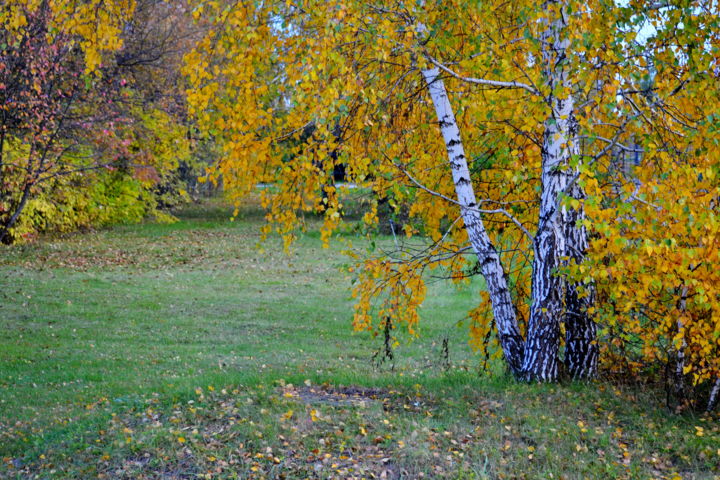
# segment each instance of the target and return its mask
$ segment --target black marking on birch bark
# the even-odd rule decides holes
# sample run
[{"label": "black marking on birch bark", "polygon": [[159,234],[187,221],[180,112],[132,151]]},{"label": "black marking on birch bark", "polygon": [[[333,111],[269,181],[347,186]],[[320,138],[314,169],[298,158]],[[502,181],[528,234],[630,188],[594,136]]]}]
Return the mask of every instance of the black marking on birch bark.
[{"label": "black marking on birch bark", "polygon": [[499,302],[498,305],[500,307],[511,307],[514,305],[510,302],[506,302],[508,301],[504,302]]}]

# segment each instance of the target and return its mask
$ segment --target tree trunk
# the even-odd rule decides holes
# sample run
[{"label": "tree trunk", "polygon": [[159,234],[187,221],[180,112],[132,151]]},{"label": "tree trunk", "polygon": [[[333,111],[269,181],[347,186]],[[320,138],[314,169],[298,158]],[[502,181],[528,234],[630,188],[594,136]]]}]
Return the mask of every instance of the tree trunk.
[{"label": "tree trunk", "polygon": [[[577,170],[571,166],[571,159],[579,154],[578,124],[574,116],[574,100],[567,70],[569,41],[566,33],[567,23],[563,0],[547,0],[543,7],[554,16],[546,20],[547,27],[542,37],[542,57],[549,94],[546,98],[551,111],[545,125],[542,153],[542,190],[537,234],[534,239],[534,254],[532,280],[532,303],[528,325],[527,339],[523,344],[502,265],[484,227],[473,191],[459,130],[437,68],[423,71],[447,148],[457,196],[470,241],[477,255],[486,281],[501,342],[509,366],[517,376],[528,381],[555,381],[558,376],[558,359],[560,322],[565,320],[567,336],[566,363],[570,375],[576,378],[590,378],[596,376],[598,353],[595,322],[588,316],[587,309],[595,299],[593,294],[581,296],[579,292],[581,284],[566,285],[565,279],[558,274],[558,269],[568,257],[578,263],[582,263],[587,247],[587,231],[578,221],[583,218],[582,207],[570,209],[562,205],[565,194],[582,201],[584,193],[575,180]],[[518,369],[518,358],[523,361]]]},{"label": "tree trunk", "polygon": [[[565,340],[565,356],[564,361],[568,375],[572,378],[580,380],[595,378],[597,374],[599,351],[597,340],[597,328],[595,322],[588,312],[588,308],[594,304],[595,298],[595,292],[592,284],[576,283],[568,283],[567,288],[564,320],[566,333]],[[584,219],[584,212],[581,205],[578,209],[571,209],[566,217],[565,228],[567,256],[577,264],[581,264],[584,259],[588,245],[586,228],[579,223]],[[570,197],[582,201],[585,197],[584,192],[580,186],[576,184],[570,189]],[[580,296],[580,290],[585,290],[584,296]]]},{"label": "tree trunk", "polygon": [[713,411],[717,406],[720,395],[720,378],[717,378],[711,390],[709,399],[706,411],[709,413]]},{"label": "tree trunk", "polygon": [[532,299],[522,371],[522,378],[528,381],[553,381],[557,379],[558,373],[559,324],[563,311],[563,279],[556,274],[564,248],[564,235],[560,228],[557,211],[560,207],[557,195],[567,186],[567,177],[562,168],[562,154],[554,147],[552,139],[556,133],[548,122],[543,150],[542,193],[538,228],[534,241],[535,252],[532,269]]},{"label": "tree trunk", "polygon": [[563,315],[565,282],[556,272],[566,251],[564,224],[565,209],[561,204],[561,194],[565,194],[573,173],[568,162],[579,146],[575,140],[577,133],[577,124],[573,117],[574,103],[566,69],[568,42],[565,31],[567,25],[560,0],[547,0],[543,6],[547,12],[557,12],[557,17],[546,20],[547,28],[541,36],[542,50],[542,61],[546,67],[544,72],[549,92],[547,99],[551,112],[545,124],[542,152],[542,184],[538,228],[534,241],[535,251],[532,276],[532,301],[521,377],[528,381],[556,381],[558,374],[558,357],[560,322]]},{"label": "tree trunk", "polygon": [[5,223],[0,224],[0,243],[7,244],[12,243],[12,239],[10,236],[10,231],[15,225],[29,198],[32,185],[33,184],[27,183],[24,189],[20,200],[13,212],[11,216],[7,219]]},{"label": "tree trunk", "polygon": [[[685,350],[687,346],[687,343],[683,337],[681,344],[677,349],[676,354],[675,369],[673,379],[673,393],[675,397],[675,401],[684,402],[686,394],[685,381]],[[686,301],[688,293],[688,288],[684,285],[680,291],[681,296],[678,302],[678,310],[684,314],[686,310]],[[678,333],[682,332],[685,326],[682,316],[676,322]]]},{"label": "tree trunk", "polygon": [[486,282],[491,301],[494,318],[505,360],[511,371],[516,377],[520,376],[523,354],[523,340],[518,328],[516,314],[505,274],[498,254],[491,242],[483,223],[475,196],[459,130],[443,81],[439,77],[439,69],[433,68],[422,72],[435,108],[439,124],[445,143],[457,198],[469,240],[481,266],[481,272]]}]

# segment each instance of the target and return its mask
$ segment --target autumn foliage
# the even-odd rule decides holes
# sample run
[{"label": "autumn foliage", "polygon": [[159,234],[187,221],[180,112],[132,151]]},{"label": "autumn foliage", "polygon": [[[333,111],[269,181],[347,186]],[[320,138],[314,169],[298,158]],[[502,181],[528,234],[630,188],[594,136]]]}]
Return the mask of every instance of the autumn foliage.
[{"label": "autumn foliage", "polygon": [[[597,298],[586,311],[601,327],[600,342],[607,370],[648,373],[650,368],[682,373],[666,377],[674,390],[684,396],[690,386],[717,385],[718,332],[716,279],[717,121],[710,110],[717,104],[717,13],[709,2],[666,4],[588,2],[490,2],[481,8],[470,2],[375,6],[359,2],[267,2],[253,7],[204,1],[193,10],[196,20],[215,26],[186,58],[190,106],[202,129],[219,134],[226,156],[210,177],[221,178],[236,202],[262,181],[277,186],[264,191],[269,223],[290,242],[305,212],[318,211],[325,217],[324,242],[343,223],[342,186],[332,181],[332,172],[342,163],[351,183],[374,193],[363,220],[370,232],[379,219],[379,203],[386,203],[409,216],[394,232],[405,239],[396,251],[357,256],[355,328],[372,329],[403,324],[416,333],[428,270],[459,283],[480,271],[481,265],[471,251],[445,154],[421,72],[438,67],[450,93],[485,227],[507,276],[521,333],[531,318],[531,264],[539,251],[532,238],[544,228],[541,195],[553,170],[547,170],[547,135],[567,135],[560,148],[572,152],[561,168],[572,177],[554,200],[569,228],[590,232],[589,248],[570,246],[558,261],[556,274],[567,279],[553,287],[575,291],[575,301]],[[486,354],[499,354],[489,312],[493,298],[485,298],[470,314],[471,343]],[[570,113],[558,116],[570,98],[573,102]],[[547,68],[537,59],[550,59],[559,63]],[[569,328],[568,320],[560,320],[560,328]]]},{"label": "autumn foliage", "polygon": [[[585,379],[596,376],[598,347],[605,372],[666,380],[670,397],[681,404],[700,399],[713,409],[720,391],[720,332],[718,279],[718,177],[720,44],[717,5],[711,1],[623,2],[561,0],[475,3],[466,1],[372,4],[354,1],[244,2],[74,1],[11,2],[2,12],[0,207],[3,240],[10,241],[52,227],[57,230],[138,219],[187,197],[179,171],[198,171],[197,146],[210,144],[222,153],[202,179],[220,186],[237,205],[261,183],[267,222],[262,234],[279,233],[288,249],[309,214],[321,214],[323,244],[347,224],[345,199],[351,187],[364,196],[362,219],[351,227],[371,237],[389,222],[394,248],[360,252],[352,249],[356,330],[393,331],[401,326],[418,335],[429,275],[462,284],[479,274],[485,281],[479,304],[468,313],[470,344],[486,357],[504,357],[508,369],[520,380],[554,381],[564,374]],[[346,182],[335,182],[340,169]]]},{"label": "autumn foliage", "polygon": [[[637,164],[626,169],[624,173],[600,171],[592,175],[593,194],[585,207],[589,216],[588,225],[596,232],[586,263],[575,268],[575,274],[592,276],[599,294],[595,313],[604,329],[602,344],[607,368],[612,371],[640,375],[661,368],[677,401],[683,402],[692,390],[704,397],[708,390],[717,394],[717,380],[720,376],[720,340],[718,246],[720,227],[718,216],[718,122],[710,106],[718,103],[717,91],[701,90],[679,97],[687,127],[676,126],[683,133],[659,141],[650,137]],[[710,92],[706,102],[696,103],[697,99],[705,97]],[[715,395],[710,408],[718,401]]]},{"label": "autumn foliage", "polygon": [[[165,88],[165,96],[148,98],[147,92],[161,87],[147,77],[146,69],[172,67],[172,58],[165,58],[167,51],[180,45],[167,45],[164,30],[184,14],[153,0],[133,1],[107,2],[12,2],[2,8],[0,42],[0,235],[4,243],[27,240],[42,232],[69,232],[80,228],[138,221],[147,216],[171,220],[159,207],[173,206],[189,197],[177,173],[182,166],[189,172],[193,161],[182,97]],[[147,23],[148,11],[164,14],[162,26]],[[176,62],[181,54],[174,53]]]}]

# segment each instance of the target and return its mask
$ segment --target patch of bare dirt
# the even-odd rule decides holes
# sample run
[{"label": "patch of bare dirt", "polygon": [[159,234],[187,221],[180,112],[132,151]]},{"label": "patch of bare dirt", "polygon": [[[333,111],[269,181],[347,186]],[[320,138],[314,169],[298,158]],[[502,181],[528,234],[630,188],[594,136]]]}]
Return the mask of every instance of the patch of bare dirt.
[{"label": "patch of bare dirt", "polygon": [[321,385],[299,386],[287,385],[282,387],[283,397],[294,398],[306,404],[325,405],[341,407],[356,407],[365,408],[375,404],[381,404],[384,410],[389,411],[403,410],[408,411],[426,412],[432,407],[426,400],[418,396],[410,396],[394,390],[354,386],[341,386]]}]

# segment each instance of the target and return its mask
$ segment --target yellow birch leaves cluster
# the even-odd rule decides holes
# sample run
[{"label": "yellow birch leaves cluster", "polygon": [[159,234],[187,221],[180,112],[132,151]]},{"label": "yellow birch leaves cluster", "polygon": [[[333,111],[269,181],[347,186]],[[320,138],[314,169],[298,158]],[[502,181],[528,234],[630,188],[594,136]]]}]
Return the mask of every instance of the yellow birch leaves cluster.
[{"label": "yellow birch leaves cluster", "polygon": [[80,2],[76,0],[9,0],[0,9],[0,27],[10,34],[21,34],[22,30],[28,23],[27,16],[40,8],[49,7],[52,13],[47,35],[49,44],[53,42],[53,38],[60,33],[74,37],[83,51],[85,59],[86,73],[96,72],[102,63],[102,55],[107,52],[117,51],[122,45],[122,30],[126,22],[130,19],[135,8],[135,0],[88,0]]},{"label": "yellow birch leaves cluster", "polygon": [[[604,190],[597,185],[586,207],[589,227],[595,232],[586,264],[574,267],[576,275],[594,278],[598,293],[595,315],[604,331],[601,338],[606,367],[612,370],[630,371],[636,374],[653,365],[672,365],[673,370],[677,368],[696,386],[717,381],[720,375],[720,234],[718,169],[720,164],[717,118],[708,109],[704,113],[708,115],[691,130],[684,130],[688,144],[684,152],[668,153],[665,148],[653,143],[647,145],[642,159],[621,175],[614,175]],[[694,99],[684,98],[687,106]]]}]

